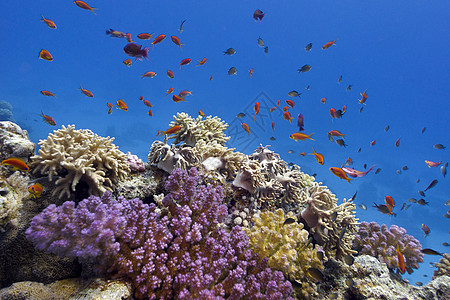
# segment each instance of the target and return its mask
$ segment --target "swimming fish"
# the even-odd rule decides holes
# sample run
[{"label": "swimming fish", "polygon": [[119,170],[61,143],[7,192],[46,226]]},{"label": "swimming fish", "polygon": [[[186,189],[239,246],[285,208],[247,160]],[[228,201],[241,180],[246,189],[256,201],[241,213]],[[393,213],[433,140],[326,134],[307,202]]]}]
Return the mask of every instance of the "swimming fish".
[{"label": "swimming fish", "polygon": [[417,204],[422,205],[427,205],[430,203],[428,202],[423,199],[419,199],[417,202]]},{"label": "swimming fish", "polygon": [[366,100],[367,100],[368,96],[366,93],[367,89],[362,93],[360,93],[361,97],[361,99],[358,99],[360,105],[361,104],[365,104]]},{"label": "swimming fish", "polygon": [[91,7],[86,3],[84,1],[78,0],[73,2],[79,7],[83,9],[88,10],[94,13],[95,15],[94,9],[98,9],[94,7]]},{"label": "swimming fish", "polygon": [[389,207],[393,208],[395,207],[395,203],[394,199],[390,196],[389,195],[385,197],[385,201],[386,205],[391,206]]},{"label": "swimming fish", "polygon": [[312,47],[312,43],[310,43],[306,45],[305,48],[306,51],[310,51]]},{"label": "swimming fish", "polygon": [[42,194],[44,190],[44,188],[40,183],[36,183],[29,187],[28,188],[28,192],[30,193],[31,197],[36,199],[39,198]]},{"label": "swimming fish", "polygon": [[256,116],[259,112],[260,108],[260,103],[258,102],[256,102],[254,108],[255,113],[254,116],[254,121],[256,117]]},{"label": "swimming fish", "polygon": [[[327,99],[328,98],[324,97],[320,99],[320,101],[321,103],[325,103]],[[334,113],[332,116],[334,120]]]},{"label": "swimming fish", "polygon": [[377,210],[383,214],[386,214],[390,216],[394,216],[395,217],[397,215],[392,212],[392,208],[390,206],[383,204],[377,205],[375,202],[373,207],[377,208]]},{"label": "swimming fish", "polygon": [[400,138],[396,140],[395,145],[397,147],[399,147],[399,144]]},{"label": "swimming fish", "polygon": [[422,135],[426,130],[426,127],[423,127],[421,130]]},{"label": "swimming fish", "polygon": [[324,276],[322,272],[319,269],[315,268],[309,268],[308,271],[309,276],[312,278],[315,283],[320,282],[322,282],[324,280]]},{"label": "swimming fish", "polygon": [[434,179],[428,186],[426,189],[423,190],[426,191],[429,189],[433,188],[438,182],[438,180]]},{"label": "swimming fish", "polygon": [[126,38],[126,33],[109,28],[111,29],[107,30],[106,29],[106,34],[112,36],[110,37],[122,38]]},{"label": "swimming fish", "polygon": [[444,150],[446,147],[444,145],[440,144],[437,144],[433,145],[433,148],[441,150]]},{"label": "swimming fish", "polygon": [[224,55],[234,55],[236,52],[236,50],[232,48],[228,48],[225,52],[224,50]]},{"label": "swimming fish", "polygon": [[85,96],[93,98],[91,97],[94,97],[93,93],[86,89],[84,89],[80,86],[79,90],[81,90],[81,91]]},{"label": "swimming fish", "polygon": [[350,181],[353,179],[348,178],[346,173],[343,169],[336,167],[330,167],[329,170],[336,176],[347,181],[347,182],[351,183]]},{"label": "swimming fish", "polygon": [[398,244],[397,245],[396,249],[398,261],[398,269],[402,275],[403,274],[405,273],[405,260],[403,255],[400,251]]},{"label": "swimming fish", "polygon": [[152,71],[149,71],[144,74],[140,76],[142,76],[142,77],[141,79],[149,77],[152,78],[156,76],[157,75],[156,73]]},{"label": "swimming fish", "polygon": [[148,53],[149,49],[150,48],[146,47],[142,49],[142,45],[140,45],[133,43],[128,43],[124,48],[124,52],[129,56],[136,58],[136,60],[142,60],[143,58],[147,59],[148,57]]},{"label": "swimming fish", "polygon": [[42,112],[40,113],[43,113],[39,116],[42,116],[44,120],[44,122],[45,122],[50,125],[53,126],[57,125],[56,124],[56,123],[53,118],[47,115],[46,115]]},{"label": "swimming fish", "polygon": [[347,145],[343,139],[336,139],[336,143],[340,146],[347,147]]},{"label": "swimming fish", "polygon": [[168,89],[166,95],[166,96],[173,92],[173,87],[172,87]]},{"label": "swimming fish", "polygon": [[125,102],[121,99],[120,99],[116,101],[116,104],[118,108],[124,111],[128,111],[128,108]]},{"label": "swimming fish", "polygon": [[292,150],[288,150],[288,154],[293,154],[295,152]]},{"label": "swimming fish", "polygon": [[363,210],[367,210],[367,207],[363,204],[358,204],[358,207]]},{"label": "swimming fish", "polygon": [[288,100],[285,101],[288,105],[289,106],[292,108],[296,107],[295,106],[295,105],[294,101],[288,99]]},{"label": "swimming fish", "polygon": [[191,60],[190,58],[187,58],[183,59],[180,63],[180,68],[181,70],[181,66],[182,66],[190,64]]},{"label": "swimming fish", "polygon": [[298,128],[299,126],[299,131],[303,131],[304,129],[304,118],[302,114],[300,113],[298,114],[297,123]]},{"label": "swimming fish", "polygon": [[183,26],[186,21],[187,20],[183,20],[180,25],[178,30],[181,34],[183,31]]},{"label": "swimming fish", "polygon": [[427,248],[419,250],[424,254],[429,255],[438,255],[443,256],[443,254],[439,252],[429,248]]},{"label": "swimming fish", "polygon": [[147,40],[151,39],[154,33],[148,34],[150,33],[141,33],[137,35],[137,37],[138,39]]},{"label": "swimming fish", "polygon": [[237,116],[237,118],[241,118],[245,117],[245,113],[240,112],[242,113],[237,114],[236,118]]},{"label": "swimming fish", "polygon": [[423,225],[422,223],[421,228],[424,233],[424,237],[428,236],[430,232],[430,230],[428,226],[424,224]]},{"label": "swimming fish", "polygon": [[264,49],[264,53],[267,54],[268,54],[268,47],[267,45]]},{"label": "swimming fish", "polygon": [[198,61],[199,63],[198,62],[197,66],[202,65],[204,65],[205,64],[207,60],[206,57],[204,58],[200,61]]},{"label": "swimming fish", "polygon": [[174,78],[174,74],[173,71],[169,70],[167,70],[166,73],[169,78],[173,79]]},{"label": "swimming fish", "polygon": [[244,123],[241,123],[242,128],[249,134],[251,133],[249,128],[248,124]]},{"label": "swimming fish", "polygon": [[350,91],[352,87],[352,85],[348,85],[346,89],[346,91]]},{"label": "swimming fish", "polygon": [[334,108],[330,108],[330,114],[332,118],[333,123],[334,122],[336,110]]},{"label": "swimming fish", "polygon": [[265,46],[263,39],[260,37],[257,39],[258,46],[264,48]]},{"label": "swimming fish", "polygon": [[229,76],[234,75],[237,73],[237,69],[235,67],[231,67],[228,71],[228,75],[231,75]]},{"label": "swimming fish", "polygon": [[303,66],[299,69],[298,70],[299,73],[304,73],[310,71],[311,67],[311,66],[306,64],[306,65]]},{"label": "swimming fish", "polygon": [[258,21],[258,18],[260,22],[261,22],[265,14],[260,10],[258,8],[253,14],[253,19],[254,17],[255,21]]},{"label": "swimming fish", "polygon": [[173,94],[175,95],[172,96],[172,100],[176,103],[182,102],[181,101],[185,102],[187,101],[183,99],[185,98],[178,95]]},{"label": "swimming fish", "polygon": [[289,120],[290,124],[292,119],[293,119],[290,114],[289,111],[285,111],[283,114],[283,117],[285,120]]},{"label": "swimming fish", "polygon": [[338,84],[340,84],[342,81],[343,77],[341,74],[338,80]]},{"label": "swimming fish", "polygon": [[310,153],[310,155],[314,155],[317,161],[320,165],[323,165],[324,163],[324,158],[322,154],[321,153],[317,153],[313,147],[312,150],[313,148],[313,153]]},{"label": "swimming fish", "polygon": [[345,134],[343,134],[337,130],[332,130],[328,132],[328,136],[336,137],[340,137],[344,138]]},{"label": "swimming fish", "polygon": [[180,41],[178,37],[174,36],[171,36],[171,39],[174,44],[180,47],[181,50],[182,48],[181,46],[183,45]]},{"label": "swimming fish", "polygon": [[50,52],[44,49],[40,49],[42,50],[39,53],[39,59],[43,59],[49,61],[53,61],[53,59],[52,55],[49,53]]},{"label": "swimming fish", "polygon": [[384,129],[385,133],[386,132],[390,129],[390,127],[388,124]]},{"label": "swimming fish", "polygon": [[328,49],[329,48],[333,45],[335,45],[335,42],[336,40],[332,41],[330,41],[328,42],[322,46],[322,50]]},{"label": "swimming fish", "polygon": [[440,170],[444,178],[445,178],[445,177],[447,173],[447,169],[446,169],[448,165],[448,162],[445,163],[445,164],[440,167]]},{"label": "swimming fish", "polygon": [[442,161],[438,162],[433,162],[431,161],[425,160],[425,162],[429,168],[434,167],[436,167],[440,165],[441,163],[442,165]]},{"label": "swimming fish", "polygon": [[112,114],[113,104],[111,103],[107,103],[108,110],[108,114]]},{"label": "swimming fish", "polygon": [[155,38],[151,44],[152,44],[152,49],[154,46],[155,45],[161,43],[165,38],[166,36],[164,34],[160,34],[159,36]]},{"label": "swimming fish", "polygon": [[291,97],[298,97],[302,94],[297,92],[298,91],[293,90],[291,91],[287,94]]},{"label": "swimming fish", "polygon": [[349,157],[344,164],[346,166],[353,165],[353,160]]},{"label": "swimming fish", "polygon": [[374,166],[373,166],[366,171],[359,171],[352,168],[344,167],[342,169],[346,174],[354,178],[359,177],[363,177],[372,170]]},{"label": "swimming fish", "polygon": [[268,139],[272,141],[276,140],[276,138],[272,136],[273,137],[271,137]]},{"label": "swimming fish", "polygon": [[11,169],[14,171],[18,170],[26,172],[29,171],[29,168],[27,164],[20,158],[11,157],[6,159],[1,162],[1,165],[9,166],[13,168]]},{"label": "swimming fish", "polygon": [[376,169],[375,174],[377,174],[381,172],[381,168],[377,168],[377,171]]},{"label": "swimming fish", "polygon": [[49,96],[56,97],[54,93],[51,92],[46,90],[43,90],[39,92],[41,93],[41,94],[45,96]]},{"label": "swimming fish", "polygon": [[132,62],[130,59],[127,59],[123,61],[123,64],[129,67],[131,66]]},{"label": "swimming fish", "polygon": [[42,14],[41,16],[41,20],[46,23],[46,24],[49,28],[56,29],[57,27],[55,23],[51,20],[50,19],[46,19]]},{"label": "swimming fish", "polygon": [[291,134],[289,137],[294,140],[295,140],[295,141],[308,139],[313,140],[311,137],[314,133],[312,133],[308,135],[298,132]]},{"label": "swimming fish", "polygon": [[165,131],[161,131],[159,130],[157,135],[169,135],[174,134],[181,130],[181,126],[180,125],[176,125],[171,127]]}]

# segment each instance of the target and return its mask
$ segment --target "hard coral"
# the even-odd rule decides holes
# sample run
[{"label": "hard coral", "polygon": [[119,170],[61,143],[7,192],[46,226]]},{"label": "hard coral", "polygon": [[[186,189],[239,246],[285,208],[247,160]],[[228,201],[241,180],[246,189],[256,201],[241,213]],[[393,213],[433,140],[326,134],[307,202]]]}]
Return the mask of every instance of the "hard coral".
[{"label": "hard coral", "polygon": [[442,275],[450,276],[450,254],[446,253],[444,253],[442,258],[439,261],[439,263],[435,263],[435,267],[439,268],[433,272],[433,279],[434,279],[439,276],[444,276]]},{"label": "hard coral", "polygon": [[423,262],[423,253],[421,253],[422,246],[419,241],[410,235],[406,234],[406,229],[392,224],[389,230],[385,224],[380,225],[375,222],[361,222],[358,233],[355,237],[353,244],[354,247],[359,250],[359,254],[366,254],[376,257],[379,261],[387,264],[388,268],[398,270],[398,256],[396,250],[397,244],[405,260],[405,268],[409,275],[414,271],[412,270],[418,268],[418,263]]},{"label": "hard coral", "polygon": [[133,155],[129,152],[127,152],[126,157],[126,161],[129,166],[131,171],[133,172],[137,172],[137,173],[145,171],[145,165],[142,160],[137,157],[139,156]]},{"label": "hard coral", "polygon": [[81,182],[85,182],[88,186],[88,193],[94,195],[100,195],[107,190],[112,190],[119,181],[124,179],[130,171],[130,169],[126,161],[126,155],[122,152],[112,143],[114,138],[108,138],[101,137],[88,130],[75,130],[74,124],[67,127],[63,125],[61,129],[55,131],[49,134],[48,138],[39,142],[40,147],[39,154],[32,157],[33,173],[40,172],[42,174],[48,174],[50,182],[54,176],[61,176],[56,182],[57,188],[52,192],[61,198],[65,195],[70,196],[71,192],[75,192],[77,185]]},{"label": "hard coral", "polygon": [[28,179],[27,177],[21,174],[21,172],[17,171],[5,179],[0,179],[0,231],[4,232],[8,224],[17,225],[17,220],[21,210],[23,203],[24,198],[28,195],[27,189]]},{"label": "hard coral", "polygon": [[60,207],[51,206],[33,219],[31,227],[27,231],[27,236],[38,248],[62,255],[78,256],[83,261],[95,262],[97,271],[103,271],[109,274],[127,278],[133,282],[135,289],[135,297],[141,299],[207,298],[230,299],[246,298],[251,299],[280,299],[288,297],[291,287],[290,283],[284,280],[283,273],[267,269],[267,260],[262,260],[248,248],[248,239],[244,232],[236,225],[229,233],[219,224],[227,217],[227,209],[222,203],[222,188],[198,185],[199,178],[196,169],[192,169],[189,174],[177,168],[170,176],[166,183],[166,188],[169,192],[162,202],[168,214],[164,215],[157,214],[155,204],[143,204],[140,199],[127,200],[120,196],[117,201],[112,201],[110,193],[105,193],[102,198],[92,196],[80,202],[76,208],[71,202]]}]

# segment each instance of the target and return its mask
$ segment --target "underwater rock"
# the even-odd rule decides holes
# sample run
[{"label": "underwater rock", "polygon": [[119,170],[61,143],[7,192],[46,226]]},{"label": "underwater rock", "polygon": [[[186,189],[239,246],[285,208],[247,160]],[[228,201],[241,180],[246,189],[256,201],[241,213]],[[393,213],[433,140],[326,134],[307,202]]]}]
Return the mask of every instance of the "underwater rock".
[{"label": "underwater rock", "polygon": [[32,155],[34,154],[36,146],[34,143],[29,140],[28,134],[26,130],[22,130],[18,125],[12,122],[8,121],[2,121],[0,124],[0,161],[10,157],[15,157],[20,158],[27,162]]}]

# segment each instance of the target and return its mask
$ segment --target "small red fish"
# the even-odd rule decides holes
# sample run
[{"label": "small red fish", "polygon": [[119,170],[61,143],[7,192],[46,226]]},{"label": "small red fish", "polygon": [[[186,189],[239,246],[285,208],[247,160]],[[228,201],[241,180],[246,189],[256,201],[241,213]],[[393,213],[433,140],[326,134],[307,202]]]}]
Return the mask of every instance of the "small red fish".
[{"label": "small red fish", "polygon": [[113,104],[111,103],[107,103],[108,110],[108,114],[112,114],[112,112]]},{"label": "small red fish", "polygon": [[83,89],[80,85],[80,89],[83,94],[88,97],[92,97],[90,98],[94,97],[93,93],[86,89]]},{"label": "small red fish", "polygon": [[157,44],[161,42],[165,39],[165,35],[163,34],[160,35],[154,39],[154,41],[152,43],[153,46],[152,47]]},{"label": "small red fish", "polygon": [[370,144],[370,146],[374,146],[376,142],[374,139]]},{"label": "small red fish", "polygon": [[118,107],[120,109],[124,111],[128,111],[128,108],[125,102],[121,99],[117,100],[116,104]]},{"label": "small red fish", "polygon": [[277,107],[276,105],[274,108],[273,106],[270,110],[270,114],[271,113],[278,108]]},{"label": "small red fish", "polygon": [[251,133],[249,128],[248,124],[244,123],[241,123],[242,128],[249,134]]},{"label": "small red fish", "polygon": [[152,104],[147,100],[143,100],[143,103],[148,107],[152,107]]},{"label": "small red fish", "polygon": [[424,237],[428,236],[430,232],[430,230],[428,226],[424,224],[422,224],[421,229],[422,229],[424,233]]},{"label": "small red fish", "polygon": [[177,103],[183,101],[187,101],[183,99],[185,98],[183,97],[181,97],[177,95],[173,95],[172,100]]},{"label": "small red fish", "polygon": [[182,66],[190,64],[191,60],[190,58],[187,58],[183,59],[180,63],[180,68],[181,70],[181,66]]},{"label": "small red fish", "polygon": [[[320,99],[321,103],[325,103],[327,99],[327,98],[324,97]],[[334,117],[334,116],[333,115],[333,117]]]},{"label": "small red fish", "polygon": [[203,117],[205,117],[205,115],[201,109],[198,111],[198,114]]},{"label": "small red fish", "polygon": [[151,34],[147,33],[140,33],[142,34],[138,34],[137,37],[138,39],[147,40],[151,39],[154,33]]},{"label": "small red fish", "polygon": [[290,123],[292,123],[291,120],[293,119],[288,111],[285,111],[283,114],[283,116],[285,120],[289,120]]},{"label": "small red fish", "polygon": [[284,106],[282,110],[286,112],[289,110],[289,106]]},{"label": "small red fish", "polygon": [[172,87],[168,89],[166,95],[166,96],[173,92],[173,87]]},{"label": "small red fish", "polygon": [[400,138],[396,140],[395,145],[397,147],[399,147],[399,144]]},{"label": "small red fish", "polygon": [[367,89],[362,93],[360,93],[360,94],[362,98],[357,100],[359,101],[359,104],[365,104],[366,100],[367,100],[368,96],[366,93]]},{"label": "small red fish", "polygon": [[336,40],[332,41],[330,41],[323,45],[322,48],[324,50],[329,48],[333,45],[335,45]]},{"label": "small red fish", "polygon": [[53,57],[52,56],[47,50],[43,49],[41,49],[41,51],[39,53],[39,59],[43,59],[49,61],[53,61]]},{"label": "small red fish", "polygon": [[173,43],[180,47],[180,50],[182,45],[183,45],[180,41],[178,37],[174,36],[171,36],[171,39]]},{"label": "small red fish", "polygon": [[254,115],[254,121],[256,117],[256,116],[259,112],[260,108],[260,103],[258,102],[257,101],[254,107],[255,114]]},{"label": "small red fish", "polygon": [[129,67],[130,67],[132,63],[131,59],[127,59],[123,61],[123,64]]},{"label": "small red fish", "polygon": [[301,153],[298,154],[302,156],[304,157],[306,154],[305,152],[301,152]]},{"label": "small red fish", "polygon": [[148,113],[148,114],[151,118],[153,115],[152,110],[149,110]]},{"label": "small red fish", "polygon": [[6,159],[1,162],[1,165],[11,166],[14,171],[18,170],[26,172],[29,171],[29,167],[28,166],[22,159],[13,157],[9,157],[11,158]]},{"label": "small red fish", "polygon": [[330,114],[332,118],[333,123],[334,122],[336,110],[334,108],[330,108]]},{"label": "small red fish", "polygon": [[258,21],[258,18],[260,22],[261,22],[265,14],[260,10],[258,9],[254,12],[253,17],[256,20],[254,21]]},{"label": "small red fish", "polygon": [[127,41],[130,43],[132,43],[133,42],[131,38],[131,33],[127,33],[126,36]]},{"label": "small red fish", "polygon": [[349,182],[350,184],[352,179],[348,178],[346,173],[345,173],[343,169],[336,167],[331,167],[329,170],[336,176]]},{"label": "small red fish", "polygon": [[94,9],[98,9],[97,8],[91,7],[86,3],[84,1],[78,0],[73,2],[79,7],[83,9],[88,10],[94,13],[95,15]]},{"label": "small red fish", "polygon": [[277,99],[277,107],[280,106],[281,102],[280,98],[278,101]]},{"label": "small red fish", "polygon": [[172,71],[171,70],[167,70],[166,73],[169,78],[173,79],[174,77],[174,75]]},{"label": "small red fish", "polygon": [[313,153],[310,153],[310,155],[314,155],[317,161],[320,165],[324,165],[324,158],[322,154],[321,153],[317,153],[313,147]]},{"label": "small red fish", "polygon": [[311,137],[314,133],[312,133],[308,135],[298,132],[291,134],[289,137],[294,140],[295,140],[295,141],[308,139],[313,140]]},{"label": "small red fish", "polygon": [[250,70],[249,68],[249,73],[250,77],[252,77],[253,71],[252,67]]},{"label": "small red fish", "polygon": [[37,183],[33,185],[29,187],[28,186],[28,191],[31,195],[31,197],[36,199],[40,197],[44,190],[44,187],[39,183]]},{"label": "small red fish", "polygon": [[294,101],[290,100],[286,100],[285,102],[292,108],[294,108],[295,104]]},{"label": "small red fish", "polygon": [[192,95],[192,91],[182,90],[179,94],[178,96],[183,97],[183,98],[188,95]]},{"label": "small red fish", "polygon": [[142,76],[141,80],[142,79],[148,77],[152,78],[156,76],[157,74],[155,72],[149,71],[144,74],[140,76]]},{"label": "small red fish", "polygon": [[271,124],[272,129],[273,131],[275,127],[275,123],[273,120]]},{"label": "small red fish", "polygon": [[398,244],[396,248],[396,249],[398,261],[398,269],[401,274],[404,274],[405,272],[405,262],[403,254],[401,253]]},{"label": "small red fish", "polygon": [[212,73],[209,78],[209,81],[212,81],[213,77]]},{"label": "small red fish", "polygon": [[340,137],[344,138],[345,134],[340,133],[338,130],[332,130],[328,132],[328,136],[339,137]]},{"label": "small red fish", "polygon": [[45,122],[50,125],[53,126],[57,125],[56,124],[56,123],[53,119],[53,118],[47,115],[46,115],[42,112],[40,113],[43,113],[39,116],[42,116],[44,120],[44,122]]},{"label": "small red fish", "polygon": [[395,207],[395,203],[394,199],[390,196],[389,195],[385,197],[385,201],[386,205],[391,206],[389,207],[393,208]]},{"label": "small red fish", "polygon": [[45,96],[50,96],[55,97],[55,93],[54,95],[52,92],[45,90],[40,91],[41,94]]},{"label": "small red fish", "polygon": [[199,63],[198,62],[197,66],[202,65],[204,65],[205,64],[207,60],[206,57],[204,58],[200,61],[198,61]]},{"label": "small red fish", "polygon": [[180,129],[181,131],[181,127],[180,125],[176,125],[172,127],[171,127],[165,131],[158,131],[158,135],[168,135],[177,133]]},{"label": "small red fish", "polygon": [[342,114],[345,114],[346,113],[347,107],[345,104],[342,109]]},{"label": "small red fish", "polygon": [[438,162],[433,162],[431,161],[425,160],[425,162],[429,168],[434,167],[436,167],[440,165],[441,163],[442,165],[442,161]]},{"label": "small red fish", "polygon": [[48,19],[44,18],[43,14],[42,16],[41,14],[42,19],[41,20],[46,23],[46,25],[50,28],[55,29],[57,28],[54,22]]}]

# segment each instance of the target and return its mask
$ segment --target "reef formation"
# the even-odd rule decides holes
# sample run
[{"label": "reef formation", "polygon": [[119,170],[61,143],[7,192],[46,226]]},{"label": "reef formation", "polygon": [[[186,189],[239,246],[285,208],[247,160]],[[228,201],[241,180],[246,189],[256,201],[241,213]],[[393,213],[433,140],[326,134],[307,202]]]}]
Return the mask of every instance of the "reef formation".
[{"label": "reef formation", "polygon": [[[223,133],[228,125],[217,117],[199,117],[195,119],[184,113],[178,113],[169,126],[180,126],[180,130],[151,145],[147,164],[131,153],[124,154],[112,143],[113,139],[101,137],[86,129],[78,130],[72,125],[56,130],[39,143],[38,155],[23,151],[25,161],[30,160],[31,173],[12,172],[2,166],[3,189],[9,191],[1,197],[1,244],[17,247],[15,253],[7,252],[0,254],[0,261],[6,262],[1,273],[14,273],[14,268],[22,270],[14,275],[12,280],[1,280],[0,296],[39,294],[48,299],[106,292],[124,299],[293,299],[411,299],[425,295],[429,300],[449,296],[448,255],[444,257],[433,281],[421,288],[411,286],[394,273],[397,268],[396,253],[392,251],[393,239],[401,241],[400,249],[405,255],[407,272],[412,272],[421,261],[421,245],[401,228],[362,222],[357,221],[353,200],[340,200],[325,186],[300,170],[299,166],[290,166],[266,146],[261,145],[249,156],[224,146],[229,138]],[[43,183],[47,191],[37,200],[27,195],[27,186],[37,182]],[[19,147],[3,148],[2,157],[11,157]],[[48,262],[39,274],[23,271],[37,269],[44,259]],[[0,135],[8,134],[2,121]]]}]

